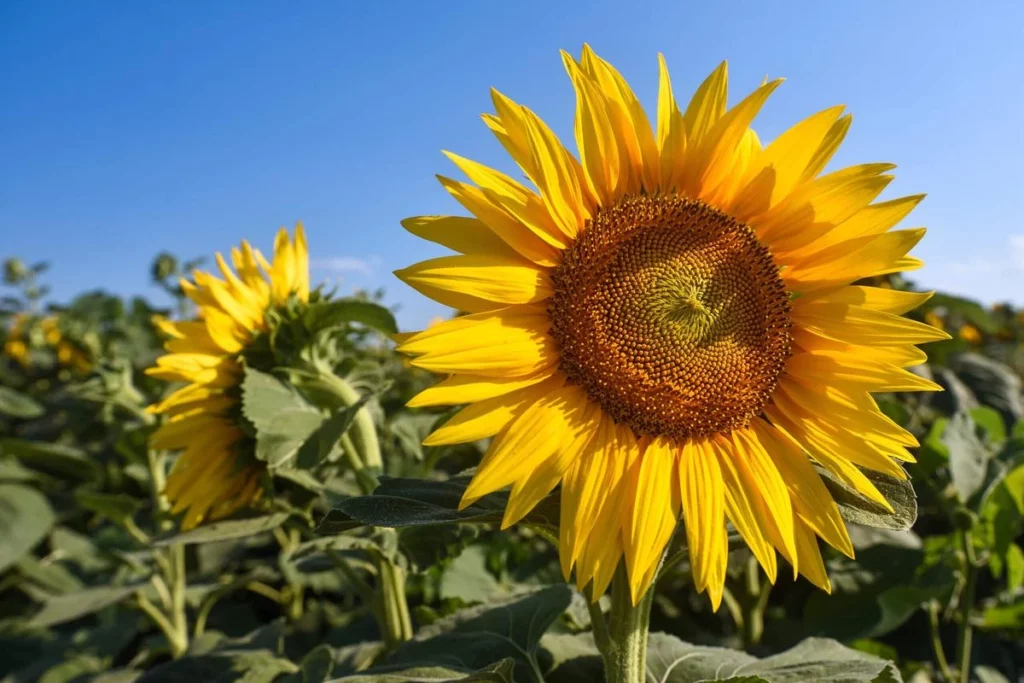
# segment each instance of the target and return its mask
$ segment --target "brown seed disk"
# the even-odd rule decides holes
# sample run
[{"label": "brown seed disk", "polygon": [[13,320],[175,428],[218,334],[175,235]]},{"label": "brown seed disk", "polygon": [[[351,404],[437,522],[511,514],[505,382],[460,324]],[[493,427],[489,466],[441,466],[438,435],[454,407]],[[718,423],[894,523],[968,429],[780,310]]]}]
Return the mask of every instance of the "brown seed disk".
[{"label": "brown seed disk", "polygon": [[553,273],[554,292],[549,305],[553,335],[561,350],[561,369],[612,417],[631,426],[638,435],[665,435],[679,440],[722,433],[747,425],[769,400],[790,353],[791,329],[789,297],[770,252],[762,246],[748,226],[697,200],[676,196],[631,196],[597,212]]}]

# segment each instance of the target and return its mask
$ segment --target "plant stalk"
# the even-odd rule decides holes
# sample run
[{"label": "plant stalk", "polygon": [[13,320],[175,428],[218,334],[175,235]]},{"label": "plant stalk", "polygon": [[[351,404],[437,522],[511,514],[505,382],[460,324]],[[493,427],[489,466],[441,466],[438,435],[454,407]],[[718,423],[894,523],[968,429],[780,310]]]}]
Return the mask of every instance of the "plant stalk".
[{"label": "plant stalk", "polygon": [[973,628],[971,624],[971,612],[974,607],[978,569],[977,559],[975,554],[972,534],[968,529],[961,533],[961,544],[965,559],[965,585],[959,601],[960,619],[956,651],[959,683],[969,683],[972,652]]},{"label": "plant stalk", "polygon": [[612,581],[610,619],[607,649],[603,654],[606,683],[645,683],[646,673],[646,659],[650,614],[654,596],[654,589],[652,585],[634,606],[632,601],[628,577],[624,564],[620,564]]},{"label": "plant stalk", "polygon": [[391,648],[402,642],[410,640],[413,635],[411,617],[408,609],[405,588],[405,571],[389,558],[381,554],[377,563],[382,622],[382,634],[386,647]]}]

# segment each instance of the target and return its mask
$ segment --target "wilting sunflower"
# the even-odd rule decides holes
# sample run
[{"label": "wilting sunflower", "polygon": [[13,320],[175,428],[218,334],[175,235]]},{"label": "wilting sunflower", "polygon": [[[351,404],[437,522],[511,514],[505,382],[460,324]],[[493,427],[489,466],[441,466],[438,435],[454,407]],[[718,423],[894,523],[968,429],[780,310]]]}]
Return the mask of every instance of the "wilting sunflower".
[{"label": "wilting sunflower", "polygon": [[207,519],[220,518],[260,499],[265,466],[254,457],[254,440],[243,431],[240,409],[240,384],[244,375],[241,361],[251,343],[268,328],[268,315],[294,297],[305,303],[309,297],[308,252],[304,230],[299,224],[293,242],[283,228],[276,236],[272,265],[245,241],[231,253],[236,274],[219,252],[215,257],[223,280],[209,273],[195,271],[193,283],[183,279],[180,286],[197,307],[197,319],[180,323],[158,318],[155,322],[169,338],[165,354],[147,374],[166,380],[187,383],[160,403],[149,408],[150,412],[168,415],[167,421],[154,433],[150,444],[157,449],[182,450],[168,477],[165,492],[176,513],[187,510],[181,527],[189,529]]},{"label": "wilting sunflower", "polygon": [[815,536],[852,556],[852,547],[843,520],[815,465],[872,501],[891,507],[861,468],[902,478],[915,438],[882,413],[870,393],[939,389],[906,369],[926,359],[913,345],[947,337],[941,330],[900,317],[930,295],[851,285],[857,279],[918,268],[922,262],[907,255],[925,229],[889,231],[923,198],[919,195],[872,204],[890,181],[893,164],[871,163],[822,174],[849,129],[850,118],[837,106],[808,117],[764,147],[749,124],[781,81],[768,81],[730,109],[726,106],[727,72],[724,62],[705,80],[683,111],[676,104],[663,58],[656,130],[620,73],[585,46],[580,61],[563,52],[564,64],[575,88],[577,160],[531,110],[494,91],[495,114],[483,115],[487,125],[537,189],[468,159],[447,154],[474,184],[441,177],[441,183],[474,217],[430,216],[405,220],[408,231],[461,253],[399,270],[398,276],[428,297],[470,313],[412,336],[399,345],[415,366],[451,376],[412,399],[410,406],[470,403],[425,441],[436,446],[495,436],[462,500],[464,505],[503,487],[512,486],[503,524],[512,525],[561,483],[561,562],[564,573],[601,596],[624,556],[634,602],[648,589],[679,518],[684,519],[696,587],[720,603],[727,562],[726,520],[736,527],[772,581],[777,575],[777,551],[822,589],[830,588]]}]

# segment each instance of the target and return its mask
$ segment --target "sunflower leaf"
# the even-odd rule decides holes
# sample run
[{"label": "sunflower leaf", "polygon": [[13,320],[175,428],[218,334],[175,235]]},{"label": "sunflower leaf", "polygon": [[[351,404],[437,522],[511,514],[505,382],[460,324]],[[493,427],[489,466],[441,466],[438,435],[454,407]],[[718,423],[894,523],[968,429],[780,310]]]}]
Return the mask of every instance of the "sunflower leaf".
[{"label": "sunflower leaf", "polygon": [[868,470],[863,470],[863,474],[872,482],[893,508],[892,513],[876,502],[872,501],[840,482],[828,471],[816,465],[815,467],[838,505],[840,513],[845,521],[872,527],[897,530],[906,530],[912,527],[917,517],[917,505],[916,496],[911,482]]},{"label": "sunflower leaf", "polygon": [[41,416],[44,412],[43,408],[40,404],[30,397],[4,386],[0,386],[0,414],[5,414],[13,417],[25,419],[35,418]]},{"label": "sunflower leaf", "polygon": [[541,637],[570,604],[572,591],[566,584],[557,584],[510,598],[504,598],[459,611],[419,630],[414,639],[399,646],[388,660],[388,664],[430,664],[474,671],[491,664],[498,658],[509,658],[514,661],[515,681],[541,683],[536,673],[542,670],[538,657]]},{"label": "sunflower leaf", "polygon": [[650,636],[647,661],[648,677],[666,683],[702,683],[706,681],[728,681],[732,683],[875,683],[898,683],[902,680],[897,669],[891,662],[848,648],[834,640],[810,637],[787,651],[760,660],[740,651],[717,647],[693,645],[667,634],[655,633]]},{"label": "sunflower leaf", "polygon": [[0,571],[4,570],[30,551],[47,535],[55,520],[55,514],[46,497],[35,489],[17,484],[0,484],[0,540]]}]

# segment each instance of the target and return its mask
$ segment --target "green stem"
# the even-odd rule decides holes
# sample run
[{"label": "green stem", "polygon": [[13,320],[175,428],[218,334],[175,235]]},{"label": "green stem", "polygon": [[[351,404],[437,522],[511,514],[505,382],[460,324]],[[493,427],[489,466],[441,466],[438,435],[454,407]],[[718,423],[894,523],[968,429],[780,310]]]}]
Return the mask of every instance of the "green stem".
[{"label": "green stem", "polygon": [[[356,447],[361,454],[363,466],[375,474],[383,471],[383,463],[375,426],[371,415],[365,405],[357,411],[351,430]],[[358,392],[342,378],[327,369],[319,368],[319,373],[310,380],[309,388],[325,392],[337,398],[342,406],[348,407],[357,404],[362,398]]]},{"label": "green stem", "polygon": [[153,503],[153,518],[154,528],[160,531],[168,531],[172,525],[170,518],[171,505],[164,494],[166,482],[166,452],[149,449],[147,453],[147,461],[151,483],[151,495]]},{"label": "green stem", "polygon": [[188,630],[185,594],[187,577],[186,570],[185,546],[181,543],[170,547],[172,572],[171,583],[171,615],[174,627],[186,649],[188,645]]},{"label": "green stem", "polygon": [[413,634],[411,618],[408,608],[405,589],[405,571],[390,558],[380,554],[377,563],[382,622],[382,633],[386,647],[391,648],[402,642],[410,640]]},{"label": "green stem", "polygon": [[951,683],[954,681],[954,677],[945,654],[941,639],[939,619],[939,602],[932,600],[928,605],[927,610],[929,621],[931,639],[934,652],[939,669],[944,681]]},{"label": "green stem", "polygon": [[970,667],[972,652],[973,628],[971,624],[971,612],[974,606],[978,569],[978,565],[975,554],[972,533],[966,529],[961,535],[961,544],[965,559],[965,585],[959,601],[960,619],[956,651],[956,658],[960,683],[969,683],[970,677]]},{"label": "green stem", "polygon": [[770,594],[771,583],[767,581],[761,581],[759,565],[755,557],[751,557],[747,566],[748,600],[748,607],[743,622],[743,628],[744,642],[746,646],[758,644],[762,638],[764,626],[764,614]]},{"label": "green stem", "polygon": [[646,671],[646,658],[650,613],[655,590],[651,586],[635,605],[632,601],[628,577],[624,565],[620,564],[613,579],[611,595],[612,604],[610,617],[609,640],[607,652],[603,653],[606,683],[645,683]]},{"label": "green stem", "polygon": [[170,646],[172,657],[176,659],[182,656],[188,649],[187,633],[183,639],[182,634],[178,631],[168,618],[140,592],[136,596],[136,606],[147,615],[164,634]]}]

